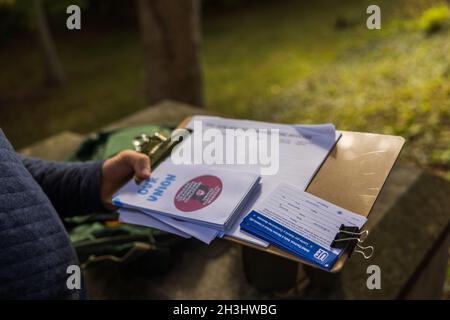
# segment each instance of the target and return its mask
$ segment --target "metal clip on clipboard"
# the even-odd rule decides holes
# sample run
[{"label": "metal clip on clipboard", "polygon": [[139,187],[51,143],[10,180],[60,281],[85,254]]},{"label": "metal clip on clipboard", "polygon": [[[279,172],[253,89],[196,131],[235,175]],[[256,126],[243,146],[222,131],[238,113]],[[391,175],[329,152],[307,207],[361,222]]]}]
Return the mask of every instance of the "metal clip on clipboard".
[{"label": "metal clip on clipboard", "polygon": [[[366,246],[366,247],[359,245],[365,241],[369,233],[369,230],[360,231],[359,227],[351,226],[346,226],[342,224],[336,236],[330,247],[342,249],[348,252],[350,257],[353,251],[361,254],[365,259],[369,259],[373,256],[374,250],[374,246]],[[368,249],[370,252],[369,254],[365,254]],[[356,246],[359,249],[355,249]]]},{"label": "metal clip on clipboard", "polygon": [[152,135],[142,134],[134,138],[132,142],[134,147],[135,151],[145,154],[150,157],[152,168],[156,168],[161,161],[163,160],[171,153],[172,149],[186,137],[186,134],[189,134],[193,131],[189,129],[176,129],[178,130],[182,130],[184,131],[178,134],[173,134],[169,137],[157,132]]}]

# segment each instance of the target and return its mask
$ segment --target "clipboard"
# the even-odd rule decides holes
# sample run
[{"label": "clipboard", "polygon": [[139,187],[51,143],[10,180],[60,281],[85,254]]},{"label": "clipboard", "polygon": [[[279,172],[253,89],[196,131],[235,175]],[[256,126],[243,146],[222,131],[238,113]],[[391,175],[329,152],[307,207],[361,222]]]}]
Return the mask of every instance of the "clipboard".
[{"label": "clipboard", "polygon": [[[306,191],[329,202],[363,216],[368,217],[387,179],[399,156],[405,142],[403,137],[397,136],[345,131],[340,131],[342,135],[307,187]],[[224,239],[259,250],[320,269],[320,267],[300,258],[272,245],[264,248],[245,241],[224,235]],[[352,252],[345,251],[336,262],[330,273],[336,273],[340,271]],[[177,128],[185,128],[193,117],[187,117],[178,124]]]}]

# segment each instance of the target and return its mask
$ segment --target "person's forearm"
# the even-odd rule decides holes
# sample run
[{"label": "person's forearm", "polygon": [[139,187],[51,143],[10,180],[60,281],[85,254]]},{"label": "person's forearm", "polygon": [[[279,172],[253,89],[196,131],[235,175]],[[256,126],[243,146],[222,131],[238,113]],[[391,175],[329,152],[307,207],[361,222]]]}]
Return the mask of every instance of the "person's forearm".
[{"label": "person's forearm", "polygon": [[85,214],[104,209],[101,199],[100,193],[102,174],[102,162],[92,162],[78,163],[45,161],[40,159],[21,156],[22,161],[28,170],[41,187],[48,197],[59,214],[65,216],[81,214]]}]

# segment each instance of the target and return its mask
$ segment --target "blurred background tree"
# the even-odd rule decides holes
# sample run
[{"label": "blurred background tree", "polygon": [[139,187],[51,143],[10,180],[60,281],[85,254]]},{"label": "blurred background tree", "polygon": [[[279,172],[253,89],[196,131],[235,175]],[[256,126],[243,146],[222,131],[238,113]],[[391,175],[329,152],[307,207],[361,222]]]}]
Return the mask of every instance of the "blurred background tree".
[{"label": "blurred background tree", "polygon": [[[67,0],[58,1],[32,0],[0,0],[0,8],[9,8],[14,14],[12,15],[13,19],[7,20],[7,22],[2,24],[3,31],[6,32],[10,24],[14,24],[13,20],[16,19],[15,26],[11,29],[26,30],[34,32],[38,44],[42,53],[44,63],[46,72],[46,83],[50,86],[60,87],[66,82],[66,75],[57,51],[53,35],[50,29],[46,11],[48,10],[54,15],[64,13],[69,4],[75,4],[85,8],[87,2],[83,0],[77,0],[73,1]],[[2,36],[2,32],[0,32],[0,42]]]},{"label": "blurred background tree", "polygon": [[33,6],[37,38],[43,54],[47,73],[47,83],[52,86],[62,86],[65,81],[65,74],[60,59],[58,55],[53,37],[50,31],[45,11],[41,0],[33,0]]},{"label": "blurred background tree", "polygon": [[137,0],[137,9],[145,57],[146,82],[145,89],[147,103],[152,104],[167,98],[189,103],[195,106],[203,106],[202,73],[200,59],[200,0]]}]

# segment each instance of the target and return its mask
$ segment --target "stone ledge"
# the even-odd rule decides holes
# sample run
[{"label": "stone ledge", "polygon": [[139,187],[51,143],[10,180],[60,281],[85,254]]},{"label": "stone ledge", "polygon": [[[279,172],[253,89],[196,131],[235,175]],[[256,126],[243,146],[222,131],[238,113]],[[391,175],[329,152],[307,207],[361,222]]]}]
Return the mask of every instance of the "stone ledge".
[{"label": "stone ledge", "polygon": [[[450,183],[443,179],[418,168],[406,166],[399,166],[394,169],[371,214],[375,220],[371,222],[371,233],[364,245],[374,245],[376,251],[374,257],[366,262],[360,255],[354,255],[348,262],[341,274],[342,291],[344,298],[357,299],[390,299],[412,297],[430,298],[438,299],[442,297],[442,293],[448,254],[447,240],[450,222],[450,197]],[[382,290],[368,290],[366,286],[366,267],[372,264],[380,265],[382,277]],[[429,279],[428,291],[413,285],[420,277]],[[442,258],[434,259],[437,255]],[[427,262],[434,260],[432,264]]]},{"label": "stone ledge", "polygon": [[28,156],[38,157],[47,160],[52,160],[61,161],[66,159],[71,154],[80,146],[84,139],[83,135],[68,131],[65,131],[49,137],[42,141],[35,143],[28,147],[18,150],[22,154]]},{"label": "stone ledge", "polygon": [[[153,123],[158,123],[171,124],[175,125],[182,121],[186,117],[195,115],[200,113],[205,114],[214,114],[203,109],[196,108],[187,104],[166,100],[161,102],[106,126],[100,129],[102,131],[114,130],[126,127],[137,126]],[[64,131],[44,139],[18,151],[27,156],[32,156],[41,158],[47,160],[64,160],[74,152],[81,144],[86,137],[81,134],[68,131]]]},{"label": "stone ledge", "polygon": [[203,109],[197,108],[191,105],[170,100],[164,100],[141,111],[137,112],[118,121],[112,123],[102,128],[102,130],[113,130],[126,127],[142,125],[152,123],[159,123],[176,125],[182,121],[186,117],[200,114],[211,115],[214,113]]},{"label": "stone ledge", "polygon": [[[397,166],[392,173],[373,210],[368,228],[372,231],[367,243],[375,245],[376,255],[372,260],[366,261],[355,255],[348,263],[339,277],[339,292],[332,295],[347,298],[380,298],[385,299],[403,297],[439,298],[436,283],[442,281],[443,264],[447,264],[448,246],[447,242],[439,243],[440,239],[448,239],[449,206],[450,183],[413,167]],[[229,266],[241,264],[237,247],[220,242],[207,248],[195,245],[181,254],[185,257],[171,272],[160,279],[139,280],[141,292],[136,292],[134,287],[124,291],[143,298],[192,298],[211,297],[224,299],[237,298],[258,298],[262,296],[248,287],[237,268],[231,277]],[[102,130],[109,130],[152,123],[169,123],[176,124],[188,116],[200,113],[209,114],[204,110],[171,101],[164,101],[107,126]],[[65,131],[20,150],[23,154],[51,160],[64,160],[82,143],[84,136],[76,133]],[[365,271],[368,264],[379,264],[382,269],[382,290],[369,291],[365,286],[367,275]],[[110,298],[108,291],[101,290],[103,281],[97,281],[96,285],[102,292],[93,293],[92,297]],[[218,278],[223,279],[220,291],[209,282]],[[184,286],[194,279],[202,279],[197,287]],[[203,265],[204,273],[193,267],[197,265]],[[427,289],[417,287],[421,283],[428,283]],[[112,278],[124,276],[119,274],[109,274]],[[117,291],[113,297],[125,297]],[[424,263],[424,259],[431,259],[429,264]],[[219,261],[229,261],[222,265]],[[322,279],[327,275],[321,274]],[[122,286],[118,285],[115,290]]]}]

